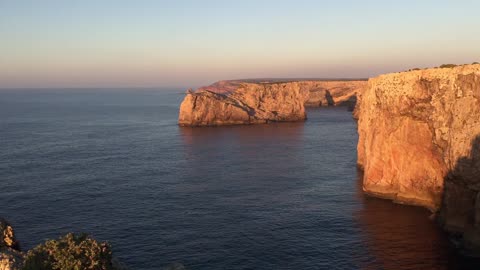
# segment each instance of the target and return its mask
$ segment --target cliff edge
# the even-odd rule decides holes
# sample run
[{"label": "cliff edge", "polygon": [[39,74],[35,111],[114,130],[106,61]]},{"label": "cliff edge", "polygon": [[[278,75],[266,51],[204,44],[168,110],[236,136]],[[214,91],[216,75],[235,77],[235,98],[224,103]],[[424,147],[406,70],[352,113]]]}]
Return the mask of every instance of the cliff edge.
[{"label": "cliff edge", "polygon": [[447,230],[463,235],[464,242],[480,244],[480,81],[480,65],[466,65],[450,68],[438,68],[397,73],[383,75],[369,80],[368,86],[362,95],[354,115],[358,118],[358,164],[364,171],[363,188],[365,192],[399,202],[423,206],[439,212],[438,216]]}]

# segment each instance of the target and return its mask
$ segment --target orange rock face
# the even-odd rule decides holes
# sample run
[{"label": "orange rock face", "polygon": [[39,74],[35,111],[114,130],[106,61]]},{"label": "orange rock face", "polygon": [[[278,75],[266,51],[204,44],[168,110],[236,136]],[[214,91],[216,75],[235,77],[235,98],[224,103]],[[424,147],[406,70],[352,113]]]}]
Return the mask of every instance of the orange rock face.
[{"label": "orange rock face", "polygon": [[305,106],[315,107],[320,106],[349,106],[352,108],[356,105],[357,96],[363,92],[367,85],[367,81],[304,81],[303,83]]},{"label": "orange rock face", "polygon": [[207,126],[224,125],[247,124],[253,124],[284,121],[302,121],[306,119],[306,115],[301,90],[298,83],[263,83],[239,83],[233,90],[229,91],[214,92],[209,90],[202,89],[194,93],[188,92],[180,107],[179,118],[178,124],[182,126]]},{"label": "orange rock face", "polygon": [[304,106],[328,106],[345,105],[354,106],[357,94],[361,93],[366,85],[367,81],[293,81],[283,82],[261,81],[250,81],[221,81],[205,87],[200,88],[194,92],[188,92],[180,107],[179,118],[179,125],[186,126],[205,126],[264,123],[276,121],[301,121],[306,119]]},{"label": "orange rock face", "polygon": [[448,230],[463,233],[466,243],[473,242],[480,244],[480,86],[480,65],[468,65],[452,68],[431,69],[383,75],[369,80],[367,88],[361,96],[355,112],[358,122],[359,141],[358,146],[358,164],[364,171],[363,188],[367,193],[405,203],[424,206],[434,211],[439,210],[439,216]]}]

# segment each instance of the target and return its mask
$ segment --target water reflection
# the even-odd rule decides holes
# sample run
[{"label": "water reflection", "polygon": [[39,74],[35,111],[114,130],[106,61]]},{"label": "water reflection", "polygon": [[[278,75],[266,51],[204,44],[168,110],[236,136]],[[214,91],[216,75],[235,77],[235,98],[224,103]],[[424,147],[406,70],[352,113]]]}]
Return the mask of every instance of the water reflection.
[{"label": "water reflection", "polygon": [[302,136],[305,123],[303,122],[285,122],[283,123],[275,123],[255,125],[224,126],[212,127],[197,127],[193,128],[189,127],[179,127],[181,136],[185,144],[190,145],[196,143],[200,143],[214,139],[224,138],[233,135],[238,141],[247,142],[251,144],[258,144],[258,141],[283,140],[287,140],[289,141],[297,139]]},{"label": "water reflection", "polygon": [[422,208],[396,204],[390,201],[371,197],[364,195],[361,185],[362,172],[359,172],[357,194],[363,205],[354,216],[362,230],[364,241],[369,253],[373,256],[373,260],[364,264],[364,269],[392,269],[401,270],[420,269],[424,270],[461,269],[480,269],[480,265],[476,259],[461,258],[450,244],[447,236],[432,219],[429,211]]}]

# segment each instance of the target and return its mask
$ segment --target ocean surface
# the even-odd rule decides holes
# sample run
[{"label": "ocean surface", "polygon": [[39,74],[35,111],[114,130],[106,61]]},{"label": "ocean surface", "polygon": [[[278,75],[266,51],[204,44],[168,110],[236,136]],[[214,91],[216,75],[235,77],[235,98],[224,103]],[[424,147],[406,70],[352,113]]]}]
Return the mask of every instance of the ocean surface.
[{"label": "ocean surface", "polygon": [[23,248],[28,249],[50,238],[56,238],[68,232],[87,232],[101,240],[108,240],[113,247],[114,255],[133,269],[162,269],[177,261],[190,270],[215,269],[420,269],[480,269],[476,261],[460,257],[451,247],[447,238],[429,217],[430,213],[424,209],[394,204],[388,201],[367,197],[362,193],[359,173],[356,168],[356,125],[346,108],[308,109],[308,121],[301,123],[283,123],[264,125],[206,128],[182,128],[177,126],[178,108],[183,96],[181,89],[37,89],[33,90],[0,90],[0,215],[12,223]]}]

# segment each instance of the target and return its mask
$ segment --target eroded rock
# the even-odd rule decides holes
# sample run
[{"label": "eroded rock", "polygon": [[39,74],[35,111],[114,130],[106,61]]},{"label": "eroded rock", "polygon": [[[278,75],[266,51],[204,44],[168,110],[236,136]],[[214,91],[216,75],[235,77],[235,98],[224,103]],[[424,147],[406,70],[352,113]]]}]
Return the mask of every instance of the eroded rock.
[{"label": "eroded rock", "polygon": [[351,107],[355,105],[357,94],[363,91],[367,81],[287,81],[283,82],[275,81],[220,81],[209,86],[200,88],[196,92],[188,91],[180,107],[179,118],[179,125],[186,126],[205,126],[264,123],[283,121],[301,121],[306,119],[304,106],[336,106],[343,105]]},{"label": "eroded rock", "polygon": [[0,218],[0,270],[17,270],[23,267],[24,258],[24,254],[20,250],[19,244],[15,237],[13,227],[5,220]]},{"label": "eroded rock", "polygon": [[295,83],[290,85],[282,84],[270,84],[240,83],[234,91],[220,93],[207,90],[196,91],[195,93],[187,93],[180,107],[179,118],[179,125],[186,126],[212,126],[221,125],[252,124],[287,121],[302,121],[306,119],[306,116],[300,87]]},{"label": "eroded rock", "polygon": [[0,270],[21,270],[24,264],[24,254],[21,252],[13,249],[7,248],[3,248],[5,249],[0,249]]},{"label": "eroded rock", "polygon": [[431,69],[383,75],[369,80],[368,86],[362,95],[355,112],[358,122],[359,141],[358,146],[358,164],[364,171],[363,187],[366,192],[377,196],[389,198],[399,202],[423,206],[435,211],[440,210],[439,216],[446,229],[462,234],[466,243],[480,245],[480,153],[480,65],[466,65],[453,68]]}]

